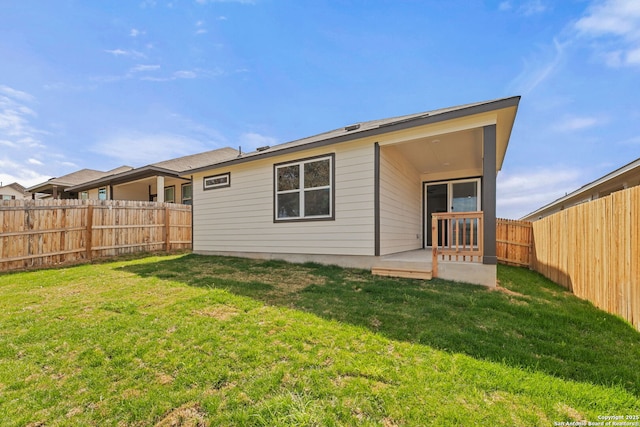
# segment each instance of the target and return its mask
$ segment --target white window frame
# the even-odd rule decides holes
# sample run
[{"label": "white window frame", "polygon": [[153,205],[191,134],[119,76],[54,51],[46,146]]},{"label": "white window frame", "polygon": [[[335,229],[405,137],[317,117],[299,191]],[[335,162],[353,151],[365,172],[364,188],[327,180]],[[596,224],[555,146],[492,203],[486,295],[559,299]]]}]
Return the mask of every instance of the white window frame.
[{"label": "white window frame", "polygon": [[203,177],[203,190],[209,190],[230,187],[230,172],[226,172],[226,173]]},{"label": "white window frame", "polygon": [[[186,183],[181,185],[181,203],[183,204],[187,204],[192,205],[193,201],[193,187],[192,183]],[[191,197],[185,197],[185,188],[187,187],[191,187]]]},{"label": "white window frame", "polygon": [[[312,157],[276,164],[274,166],[274,222],[290,222],[331,220],[335,220],[335,154],[331,154]],[[329,160],[329,185],[310,188],[304,188],[304,165],[306,164]],[[305,215],[304,209],[305,205],[305,191],[321,190],[322,189],[329,189],[329,213],[325,215]],[[278,169],[299,165],[300,180],[298,189],[290,190],[278,191]],[[290,194],[293,193],[299,193],[299,212],[301,214],[297,217],[279,217],[278,195],[283,194]]]},{"label": "white window frame", "polygon": [[[172,186],[165,186],[164,189],[164,202],[171,203],[175,203],[175,185],[170,185]],[[168,190],[172,190],[172,197],[170,201],[168,197],[167,196],[167,192]]]},{"label": "white window frame", "polygon": [[[98,200],[107,200],[108,198],[108,192],[107,187],[102,187],[98,189]],[[101,197],[102,196],[104,197]]]}]

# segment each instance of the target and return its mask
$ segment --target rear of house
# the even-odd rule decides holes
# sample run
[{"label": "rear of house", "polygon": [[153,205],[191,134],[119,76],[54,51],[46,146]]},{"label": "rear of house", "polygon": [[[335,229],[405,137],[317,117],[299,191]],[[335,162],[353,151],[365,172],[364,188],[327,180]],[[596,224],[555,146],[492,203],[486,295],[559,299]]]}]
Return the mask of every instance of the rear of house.
[{"label": "rear of house", "polygon": [[426,250],[432,247],[431,219],[438,212],[481,212],[485,219],[470,242],[485,249],[475,264],[466,263],[460,268],[442,266],[440,277],[495,286],[495,175],[502,165],[520,97],[513,97],[411,115],[356,124],[304,139],[262,149],[225,161],[184,172],[193,181],[194,219],[194,249],[195,253],[283,259],[296,262],[310,261],[371,269],[392,255],[416,253],[423,264],[428,265],[432,262]]}]

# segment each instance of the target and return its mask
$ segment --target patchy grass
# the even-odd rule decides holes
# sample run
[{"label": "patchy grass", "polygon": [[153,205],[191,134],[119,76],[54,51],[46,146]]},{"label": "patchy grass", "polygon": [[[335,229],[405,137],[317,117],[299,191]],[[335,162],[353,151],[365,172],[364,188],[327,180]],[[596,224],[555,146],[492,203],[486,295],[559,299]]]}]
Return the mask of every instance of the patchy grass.
[{"label": "patchy grass", "polygon": [[551,425],[555,422],[590,420],[606,415],[636,415],[640,410],[640,334],[619,318],[604,313],[534,273],[519,268],[499,267],[500,290],[492,291],[479,287],[436,280],[430,282],[374,277],[365,271],[308,264],[300,266],[281,262],[187,255],[121,261],[60,269],[0,275],[0,420],[2,425],[116,425],[120,426],[291,425]]}]

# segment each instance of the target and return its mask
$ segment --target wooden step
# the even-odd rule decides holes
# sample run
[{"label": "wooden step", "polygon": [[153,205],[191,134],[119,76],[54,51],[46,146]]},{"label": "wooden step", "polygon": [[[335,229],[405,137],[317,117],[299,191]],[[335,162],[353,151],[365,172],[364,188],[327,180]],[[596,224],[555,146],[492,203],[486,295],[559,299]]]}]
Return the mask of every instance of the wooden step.
[{"label": "wooden step", "polygon": [[378,267],[373,267],[371,272],[374,275],[389,277],[409,278],[413,279],[432,280],[432,273],[430,270],[411,268]]}]

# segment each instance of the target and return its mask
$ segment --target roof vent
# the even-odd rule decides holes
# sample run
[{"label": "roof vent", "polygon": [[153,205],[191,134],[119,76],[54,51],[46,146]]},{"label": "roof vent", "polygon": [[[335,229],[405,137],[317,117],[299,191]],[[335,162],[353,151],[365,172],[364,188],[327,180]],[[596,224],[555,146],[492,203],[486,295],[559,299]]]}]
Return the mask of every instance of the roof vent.
[{"label": "roof vent", "polygon": [[343,129],[346,131],[351,131],[356,130],[360,128],[360,124],[352,124],[354,125],[347,126]]},{"label": "roof vent", "polygon": [[267,146],[258,147],[257,146],[256,151],[261,152],[269,149],[271,147],[267,145]]}]

